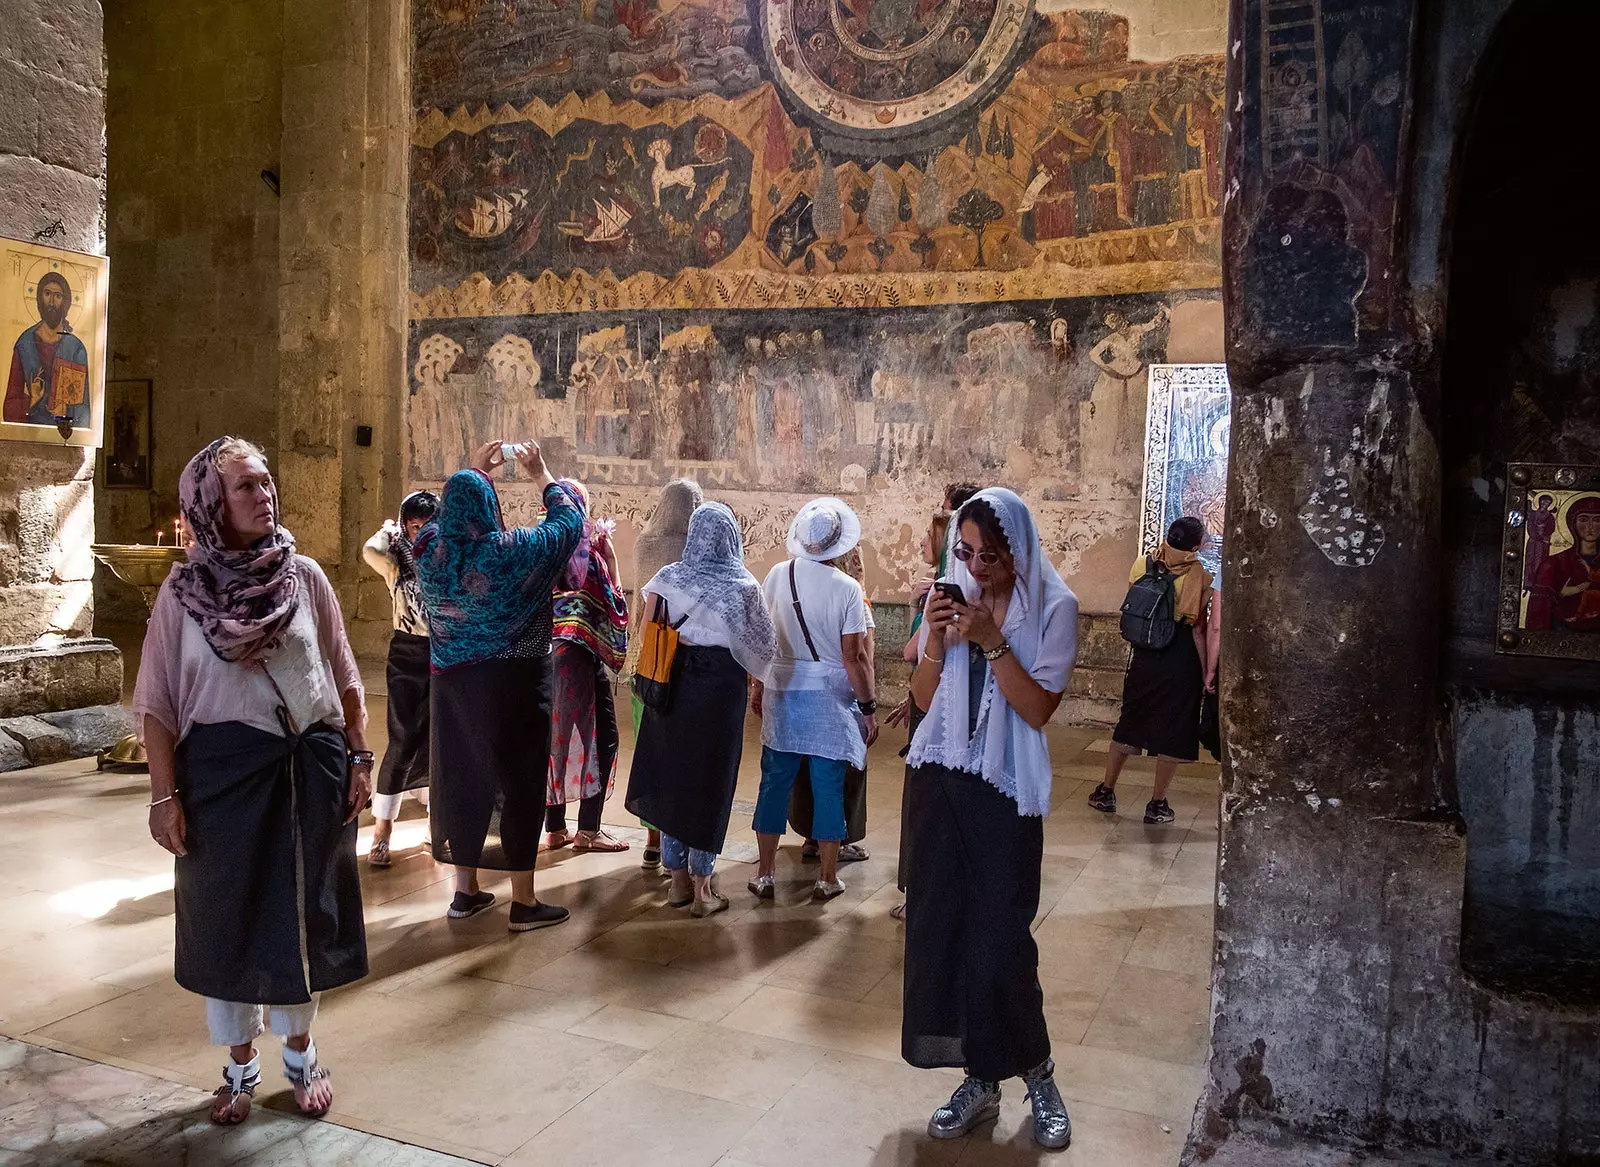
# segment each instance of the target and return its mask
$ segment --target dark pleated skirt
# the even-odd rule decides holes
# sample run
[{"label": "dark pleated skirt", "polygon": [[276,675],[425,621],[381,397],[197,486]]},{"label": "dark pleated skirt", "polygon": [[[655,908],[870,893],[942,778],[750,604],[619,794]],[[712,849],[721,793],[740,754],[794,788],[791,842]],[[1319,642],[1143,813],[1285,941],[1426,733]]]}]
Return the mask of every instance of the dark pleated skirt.
[{"label": "dark pleated skirt", "polygon": [[1171,644],[1160,650],[1135,647],[1124,682],[1121,715],[1113,734],[1113,741],[1149,754],[1187,761],[1198,760],[1201,699],[1204,685],[1201,661],[1191,627],[1180,624]]},{"label": "dark pleated skirt", "polygon": [[376,793],[391,795],[425,787],[429,784],[430,726],[430,659],[429,638],[395,630],[390,643],[386,670],[388,742],[376,784]]},{"label": "dark pleated skirt", "polygon": [[1037,972],[1038,954],[1030,929],[1039,902],[1044,820],[1017,814],[1016,803],[978,776],[935,766],[920,766],[908,774],[911,846],[904,977],[902,1054],[907,1063],[923,1068],[956,1067],[989,1081],[1024,1075],[1050,1057],[1050,1046]]},{"label": "dark pleated skirt", "polygon": [[367,956],[356,854],[356,823],[345,821],[349,774],[345,733],[320,723],[296,736],[277,736],[239,722],[195,725],[177,748],[175,772],[187,829],[187,855],[175,859],[176,980],[183,988],[216,999],[266,1005],[305,1004],[311,994],[355,981],[367,973]]},{"label": "dark pleated skirt", "polygon": [[443,864],[522,872],[535,868],[546,803],[550,763],[551,661],[548,656],[489,660],[448,669],[432,676],[430,831],[434,858]]},{"label": "dark pleated skirt", "polygon": [[692,848],[719,854],[724,845],[742,756],[745,708],[748,697],[748,680],[745,671],[726,648],[680,645],[674,666],[672,699],[667,712],[644,706],[625,804],[630,812]]}]

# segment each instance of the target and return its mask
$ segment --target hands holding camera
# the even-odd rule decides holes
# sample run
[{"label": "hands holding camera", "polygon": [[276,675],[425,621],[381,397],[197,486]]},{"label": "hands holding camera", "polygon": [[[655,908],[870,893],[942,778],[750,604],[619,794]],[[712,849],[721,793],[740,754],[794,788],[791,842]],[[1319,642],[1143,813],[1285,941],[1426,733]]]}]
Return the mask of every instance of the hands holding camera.
[{"label": "hands holding camera", "polygon": [[514,459],[520,460],[536,484],[542,490],[556,481],[545,464],[540,447],[536,441],[528,440],[518,443],[512,443],[497,439],[483,444],[475,450],[468,465],[488,476],[497,468]]}]

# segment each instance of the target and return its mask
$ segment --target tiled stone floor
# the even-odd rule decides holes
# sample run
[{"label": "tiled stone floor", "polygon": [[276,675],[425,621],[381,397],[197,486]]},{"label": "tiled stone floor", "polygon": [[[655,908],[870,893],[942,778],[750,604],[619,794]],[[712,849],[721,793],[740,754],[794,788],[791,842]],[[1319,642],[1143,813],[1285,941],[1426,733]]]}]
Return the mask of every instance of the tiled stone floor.
[{"label": "tiled stone floor", "polygon": [[[206,1045],[200,1003],[172,982],[171,861],[146,836],[144,775],[107,775],[80,761],[0,776],[0,1034],[49,1049],[29,1055],[0,1043],[0,1139],[26,1163],[41,1129],[54,1131],[53,1162],[439,1163],[367,1140],[361,1131],[485,1163],[811,1166],[1056,1163],[1122,1167],[1176,1164],[1202,1078],[1207,1026],[1217,802],[1215,766],[1187,767],[1173,792],[1177,823],[1148,829],[1139,821],[1151,778],[1147,762],[1133,762],[1120,789],[1125,812],[1112,820],[1083,805],[1105,758],[1090,748],[1104,733],[1053,729],[1057,805],[1046,825],[1046,855],[1037,940],[1059,1081],[1074,1116],[1075,1143],[1063,1156],[1040,1153],[1029,1140],[1027,1106],[1018,1084],[1008,1084],[1001,1122],[957,1143],[934,1143],[922,1133],[928,1115],[959,1080],[954,1073],[911,1070],[898,1059],[902,927],[891,919],[902,770],[892,735],[874,748],[869,785],[870,861],[845,867],[846,895],[819,907],[805,898],[813,872],[785,847],[777,902],[758,904],[743,890],[751,866],[724,860],[722,881],[734,908],[703,922],[664,907],[664,881],[640,875],[637,850],[616,857],[558,852],[538,876],[542,896],[574,910],[566,926],[510,938],[501,908],[464,924],[446,921],[447,872],[418,851],[424,822],[406,817],[396,829],[402,852],[388,871],[363,870],[372,975],[325,998],[317,1041],[336,1078],[332,1120],[315,1125],[269,1110],[226,1139],[201,1128],[199,1090],[215,1086],[222,1055]],[[754,858],[747,806],[736,811],[729,854]],[[754,802],[758,749],[749,737],[738,799]],[[639,839],[621,799],[629,758],[605,819]],[[267,1041],[263,1099],[280,1093],[275,1042]],[[138,1072],[123,1079],[48,1050]],[[372,693],[373,723],[381,742],[383,694]]]}]

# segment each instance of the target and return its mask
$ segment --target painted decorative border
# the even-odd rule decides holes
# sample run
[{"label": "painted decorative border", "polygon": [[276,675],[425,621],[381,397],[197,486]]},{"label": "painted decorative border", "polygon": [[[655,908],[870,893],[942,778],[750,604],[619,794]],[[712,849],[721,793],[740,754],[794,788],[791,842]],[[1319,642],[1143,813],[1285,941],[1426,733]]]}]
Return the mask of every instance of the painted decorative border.
[{"label": "painted decorative border", "polygon": [[1522,627],[1524,616],[1526,554],[1531,497],[1547,492],[1600,492],[1600,466],[1539,463],[1514,463],[1509,465],[1504,521],[1500,595],[1497,623],[1496,650],[1499,654],[1600,660],[1600,632],[1528,630]]}]

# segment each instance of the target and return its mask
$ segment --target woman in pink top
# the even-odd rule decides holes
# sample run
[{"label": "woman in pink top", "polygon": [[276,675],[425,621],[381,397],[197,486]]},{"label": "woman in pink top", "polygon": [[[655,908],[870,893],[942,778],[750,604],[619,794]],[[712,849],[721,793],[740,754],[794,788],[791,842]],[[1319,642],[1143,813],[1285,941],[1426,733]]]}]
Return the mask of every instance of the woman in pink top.
[{"label": "woman in pink top", "polygon": [[283,1066],[301,1113],[318,1118],[331,1107],[332,1090],[309,1033],[320,993],[366,975],[367,959],[355,850],[356,816],[372,792],[372,754],[366,749],[364,692],[332,588],[316,561],[296,554],[293,536],[280,525],[277,491],[260,449],[238,438],[221,438],[191,458],[180,479],[180,500],[191,541],[187,563],[175,567],[158,595],[149,623],[134,699],[149,759],[151,837],[175,855],[176,980],[204,998],[212,1043],[232,1047],[210,1118],[227,1125],[244,1121],[261,1074],[254,1043],[267,1024],[284,1039]]}]

